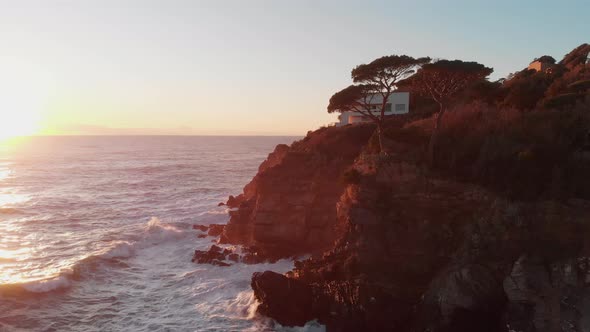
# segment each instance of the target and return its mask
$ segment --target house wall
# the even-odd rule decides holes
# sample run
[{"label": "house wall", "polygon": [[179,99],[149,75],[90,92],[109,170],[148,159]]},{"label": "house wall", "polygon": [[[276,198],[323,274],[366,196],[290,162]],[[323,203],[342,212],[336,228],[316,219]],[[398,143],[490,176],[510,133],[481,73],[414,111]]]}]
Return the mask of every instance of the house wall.
[{"label": "house wall", "polygon": [[[404,114],[409,113],[409,102],[410,96],[409,92],[395,92],[390,95],[387,102],[391,104],[391,112],[386,112],[385,115]],[[371,120],[366,118],[362,114],[355,112],[343,112],[339,117],[339,126],[364,122]],[[379,117],[382,102],[383,98],[381,95],[373,95],[370,100],[371,104],[376,106],[376,109],[371,113]],[[399,109],[396,109],[396,105],[404,105],[403,110]]]},{"label": "house wall", "polygon": [[544,72],[552,66],[550,63],[545,63],[538,61],[533,61],[528,67],[528,69],[532,69],[537,71],[540,72]]}]

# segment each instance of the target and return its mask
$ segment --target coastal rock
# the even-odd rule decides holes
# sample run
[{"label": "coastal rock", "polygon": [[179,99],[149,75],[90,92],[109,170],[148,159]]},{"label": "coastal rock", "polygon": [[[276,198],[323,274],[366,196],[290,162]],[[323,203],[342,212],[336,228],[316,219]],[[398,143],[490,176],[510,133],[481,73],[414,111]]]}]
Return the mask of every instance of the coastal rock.
[{"label": "coastal rock", "polygon": [[589,260],[585,257],[559,262],[550,263],[538,257],[523,255],[516,261],[510,274],[504,281],[504,288],[509,301],[506,312],[507,325],[513,330],[534,331],[590,331],[590,289],[588,264]]},{"label": "coastal rock", "polygon": [[193,225],[192,228],[198,230],[202,231],[203,232],[207,232],[209,228],[208,226],[202,225]]},{"label": "coastal rock", "polygon": [[223,233],[225,226],[226,225],[220,224],[210,224],[208,230],[208,235],[211,236],[219,236]]},{"label": "coastal rock", "polygon": [[445,271],[439,278],[433,281],[419,307],[421,311],[418,320],[418,324],[422,330],[437,331],[501,331],[503,327],[502,317],[505,301],[505,297],[501,282],[495,278],[494,273],[484,266],[480,265],[469,265],[455,268],[449,271]]},{"label": "coastal rock", "polygon": [[256,299],[261,302],[257,309],[260,314],[274,318],[279,323],[286,326],[303,326],[305,323],[314,318],[312,310],[312,292],[310,287],[296,280],[288,278],[280,274],[270,271],[266,271],[261,273],[254,273],[251,284]]},{"label": "coastal rock", "polygon": [[[360,331],[508,331],[587,331],[589,316],[578,308],[588,308],[588,274],[579,263],[590,246],[590,202],[579,199],[563,201],[517,201],[503,197],[479,185],[426,173],[402,144],[390,147],[388,156],[369,154],[360,156],[351,167],[359,173],[354,182],[344,187],[335,205],[337,222],[332,224],[343,228],[331,249],[295,264],[295,269],[285,276],[270,275],[267,282],[259,275],[254,275],[252,286],[261,304],[260,313],[287,323],[302,326],[305,319],[317,319],[331,331],[347,332]],[[256,230],[258,236],[267,242],[291,233],[296,239],[300,231],[309,236],[311,227],[296,213],[282,219],[272,232],[264,229]],[[268,212],[278,198],[272,197],[252,210],[260,214],[252,226],[263,228],[278,222]],[[287,303],[299,296],[290,291],[294,284],[304,296],[298,299],[312,312],[299,313]],[[304,205],[309,193],[299,195]],[[541,261],[521,257],[544,257]]]},{"label": "coastal rock", "polygon": [[226,259],[228,252],[213,244],[208,250],[195,250],[192,260],[192,262],[203,264],[210,264],[222,266],[228,266],[230,265],[222,262]]},{"label": "coastal rock", "polygon": [[244,199],[243,195],[240,195],[236,197],[235,197],[231,195],[228,198],[227,202],[223,205],[227,205],[230,208],[236,208],[242,203]]},{"label": "coastal rock", "polygon": [[236,210],[230,212],[230,219],[222,236],[222,243],[238,244],[257,248],[257,257],[248,257],[247,261],[261,258],[274,259],[311,253],[320,253],[330,248],[343,231],[342,227],[337,225],[339,221],[336,215],[336,203],[345,187],[340,178],[345,169],[351,165],[373,132],[373,125],[364,125],[347,128],[324,128],[309,134],[302,140],[289,145],[278,145],[275,149],[260,166],[258,173],[250,183],[245,186]]}]

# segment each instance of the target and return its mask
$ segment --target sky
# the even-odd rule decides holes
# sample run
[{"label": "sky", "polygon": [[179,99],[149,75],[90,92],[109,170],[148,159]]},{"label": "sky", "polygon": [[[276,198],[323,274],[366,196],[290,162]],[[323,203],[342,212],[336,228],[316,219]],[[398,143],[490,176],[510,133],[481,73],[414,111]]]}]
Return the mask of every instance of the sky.
[{"label": "sky", "polygon": [[326,113],[327,102],[333,93],[351,84],[350,72],[355,66],[385,55],[397,54],[477,61],[495,69],[492,79],[498,79],[527,66],[533,58],[548,54],[559,60],[573,48],[590,40],[590,1],[495,0],[491,1],[406,1],[337,1],[185,0],[70,0],[0,0],[0,109],[4,130],[35,125],[35,134],[154,134],[239,135],[300,135],[336,120],[336,115]]}]

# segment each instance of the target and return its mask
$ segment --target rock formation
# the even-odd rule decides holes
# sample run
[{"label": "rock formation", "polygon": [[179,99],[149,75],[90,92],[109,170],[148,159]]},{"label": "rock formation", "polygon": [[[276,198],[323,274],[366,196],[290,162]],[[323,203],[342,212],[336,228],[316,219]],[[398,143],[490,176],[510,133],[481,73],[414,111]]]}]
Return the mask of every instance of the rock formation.
[{"label": "rock formation", "polygon": [[[252,282],[256,297],[262,302],[260,313],[275,318],[280,324],[301,325],[313,318],[327,325],[329,331],[507,331],[508,327],[520,331],[560,331],[571,325],[571,331],[584,331],[590,318],[590,311],[579,311],[590,303],[587,265],[588,253],[584,250],[590,216],[590,202],[581,200],[522,202],[509,201],[482,187],[429,174],[416,163],[407,152],[408,146],[397,144],[388,156],[362,155],[354,165],[361,179],[346,186],[336,206],[339,223],[347,226],[336,245],[322,256],[296,263],[296,269],[287,276],[255,274]],[[277,297],[298,298],[307,308],[303,312],[291,303],[278,303]],[[297,285],[296,292],[289,285]]]},{"label": "rock formation", "polygon": [[337,224],[336,203],[344,187],[340,178],[345,169],[350,166],[371,135],[374,126],[367,125],[342,129],[338,128],[325,128],[309,134],[302,140],[294,143],[289,147],[285,145],[279,145],[260,166],[258,173],[250,183],[246,185],[242,194],[227,201],[227,205],[236,207],[229,212],[231,217],[221,237],[221,243],[242,244],[258,251],[259,255],[273,259],[301,254],[322,252],[331,246],[341,232]]}]

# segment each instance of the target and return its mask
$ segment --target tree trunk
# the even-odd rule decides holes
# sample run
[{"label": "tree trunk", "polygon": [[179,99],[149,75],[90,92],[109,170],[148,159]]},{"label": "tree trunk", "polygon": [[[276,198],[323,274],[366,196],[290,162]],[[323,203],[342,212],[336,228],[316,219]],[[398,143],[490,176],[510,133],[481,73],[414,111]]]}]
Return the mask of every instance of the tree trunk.
[{"label": "tree trunk", "polygon": [[443,104],[439,102],[439,112],[437,113],[435,121],[428,148],[428,161],[430,166],[434,166],[436,145],[438,141],[438,138],[443,116],[445,112],[445,108]]},{"label": "tree trunk", "polygon": [[384,152],[383,139],[383,132],[382,123],[381,121],[377,123],[377,132],[379,143],[379,152],[380,154]]}]

